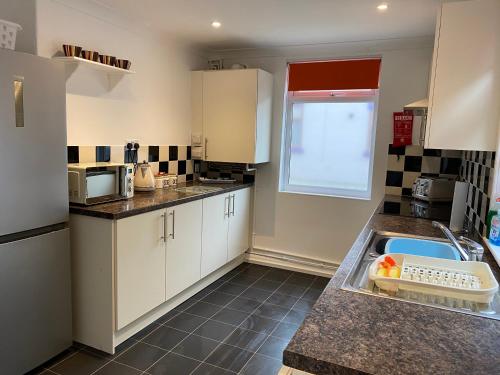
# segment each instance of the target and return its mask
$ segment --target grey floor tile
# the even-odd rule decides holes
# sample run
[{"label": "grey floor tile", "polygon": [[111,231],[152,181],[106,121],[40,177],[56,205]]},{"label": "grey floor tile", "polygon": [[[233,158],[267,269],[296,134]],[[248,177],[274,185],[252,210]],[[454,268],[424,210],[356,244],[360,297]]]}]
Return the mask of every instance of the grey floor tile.
[{"label": "grey floor tile", "polygon": [[203,302],[198,302],[186,310],[185,312],[195,315],[196,315],[208,318],[215,314],[218,311],[223,307],[220,306],[211,304]]},{"label": "grey floor tile", "polygon": [[254,311],[261,303],[262,302],[241,297],[237,297],[237,298],[227,305],[227,307],[233,309],[250,313]]},{"label": "grey floor tile", "polygon": [[124,364],[144,371],[160,358],[167,353],[166,351],[140,342],[136,345],[119,356],[113,361]]},{"label": "grey floor tile", "polygon": [[277,337],[269,336],[265,342],[258,351],[258,353],[272,357],[281,361],[283,357],[283,351],[289,343],[289,340],[285,340]]},{"label": "grey floor tile", "polygon": [[223,341],[230,334],[231,334],[235,327],[227,324],[211,320],[209,320],[201,326],[196,330],[195,330],[194,334],[204,337],[219,341]]},{"label": "grey floor tile", "polygon": [[310,300],[315,301],[319,298],[322,292],[322,290],[317,289],[309,288],[304,294],[302,298]]},{"label": "grey floor tile", "polygon": [[257,354],[247,363],[247,364],[241,372],[240,374],[247,375],[277,375],[282,367],[282,361]]},{"label": "grey floor tile", "polygon": [[179,312],[180,311],[173,309],[162,316],[153,323],[162,324],[179,314]]},{"label": "grey floor tile", "polygon": [[147,326],[143,329],[141,330],[131,337],[134,340],[140,340],[151,333],[153,331],[159,328],[162,325],[160,325],[156,323],[151,323],[151,324]]},{"label": "grey floor tile", "polygon": [[198,302],[198,300],[193,298],[191,298],[187,300],[174,308],[174,310],[180,311],[184,311],[190,307]]},{"label": "grey floor tile", "polygon": [[264,302],[272,293],[271,291],[267,291],[260,289],[250,287],[242,293],[240,297],[251,299],[255,300],[259,302]]},{"label": "grey floor tile", "polygon": [[236,297],[235,296],[230,294],[223,293],[218,291],[214,291],[202,299],[203,302],[205,302],[217,305],[223,306],[227,304],[232,300]]},{"label": "grey floor tile", "polygon": [[283,320],[283,322],[290,323],[298,325],[301,325],[304,319],[307,315],[307,312],[293,309],[289,311],[289,312]]},{"label": "grey floor tile", "polygon": [[256,288],[265,290],[273,292],[280,287],[281,283],[281,282],[263,279],[258,279],[252,286],[252,288]]},{"label": "grey floor tile", "polygon": [[188,336],[188,333],[171,328],[172,327],[163,326],[149,335],[145,337],[142,341],[149,344],[159,347],[165,350],[170,350],[186,337]]},{"label": "grey floor tile", "polygon": [[228,282],[224,284],[217,288],[217,291],[233,295],[238,295],[242,293],[247,287],[244,285]]},{"label": "grey floor tile", "polygon": [[287,314],[289,311],[289,309],[273,304],[268,303],[264,302],[254,313],[254,314],[272,319],[276,320],[280,320],[284,318]]},{"label": "grey floor tile", "polygon": [[322,290],[326,287],[330,280],[329,278],[319,277],[317,277],[313,282],[311,286],[311,288]]},{"label": "grey floor tile", "polygon": [[118,363],[114,362],[110,362],[96,372],[95,371],[95,375],[138,375],[143,373],[140,370],[134,369],[125,365]]},{"label": "grey floor tile", "polygon": [[273,269],[266,273],[263,277],[263,279],[275,281],[282,282],[289,278],[292,273],[291,271],[279,269]]},{"label": "grey floor tile", "polygon": [[262,277],[260,276],[256,276],[252,274],[241,273],[228,280],[232,283],[243,285],[245,286],[249,286]]},{"label": "grey floor tile", "polygon": [[305,287],[292,284],[288,284],[284,283],[275,293],[287,295],[295,297],[301,297],[307,289]]},{"label": "grey floor tile", "polygon": [[239,348],[223,344],[221,344],[206,360],[207,363],[235,372],[239,372],[253,355],[253,353]]},{"label": "grey floor tile", "polygon": [[271,303],[286,308],[292,308],[294,304],[298,301],[298,297],[289,296],[281,294],[275,293],[266,300],[266,303]]},{"label": "grey floor tile", "polygon": [[191,335],[184,340],[175,347],[172,351],[175,353],[201,361],[203,361],[220,343],[217,341],[197,336]]},{"label": "grey floor tile", "polygon": [[211,319],[225,323],[233,325],[238,325],[246,319],[249,315],[249,313],[239,311],[227,308],[224,308],[214,315]]},{"label": "grey floor tile", "polygon": [[193,375],[231,375],[235,373],[206,363],[202,363],[192,374]]},{"label": "grey floor tile", "polygon": [[93,372],[107,363],[109,360],[102,357],[89,352],[81,351],[57,364],[49,369],[62,375],[87,375]]},{"label": "grey floor tile", "polygon": [[231,278],[227,276],[223,276],[206,287],[205,290],[210,291],[210,290],[214,290],[216,289],[226,282],[226,281]]},{"label": "grey floor tile", "polygon": [[309,312],[314,304],[315,304],[315,301],[306,299],[301,297],[293,307],[293,309],[298,310]]},{"label": "grey floor tile", "polygon": [[200,363],[200,362],[173,353],[169,353],[151,367],[147,372],[154,375],[187,375],[191,373]]},{"label": "grey floor tile", "polygon": [[278,325],[279,321],[277,321],[266,318],[256,315],[251,315],[241,324],[240,328],[247,329],[262,333],[269,333]]},{"label": "grey floor tile", "polygon": [[[192,297],[191,298],[193,299],[200,300],[202,299],[213,291],[215,289],[211,289],[205,288],[204,289],[197,293]],[[219,287],[218,285],[217,287]]]},{"label": "grey floor tile", "polygon": [[300,286],[307,288],[312,284],[314,280],[314,275],[311,279],[311,277],[306,277],[298,274],[294,274],[288,278],[285,282],[285,284],[290,284]]},{"label": "grey floor tile", "polygon": [[186,313],[178,313],[180,314],[165,323],[164,325],[170,327],[174,328],[191,333],[193,331],[208,319]]},{"label": "grey floor tile", "polygon": [[266,334],[238,328],[223,342],[230,345],[236,346],[243,349],[254,352],[263,344],[268,336]]},{"label": "grey floor tile", "polygon": [[271,334],[272,336],[280,338],[287,340],[290,340],[294,335],[296,333],[300,326],[298,325],[284,322],[280,322]]}]

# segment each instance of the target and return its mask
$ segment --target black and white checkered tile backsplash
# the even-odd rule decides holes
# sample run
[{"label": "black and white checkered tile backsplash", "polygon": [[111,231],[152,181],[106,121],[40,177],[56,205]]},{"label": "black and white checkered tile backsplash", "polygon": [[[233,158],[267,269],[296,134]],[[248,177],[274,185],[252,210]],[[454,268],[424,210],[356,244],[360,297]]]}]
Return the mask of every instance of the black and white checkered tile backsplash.
[{"label": "black and white checkered tile backsplash", "polygon": [[[151,164],[154,173],[163,172],[167,173],[178,174],[178,182],[192,181],[194,177],[193,166],[193,161],[191,157],[191,146],[179,145],[166,145],[164,146],[156,145],[150,146],[141,146],[138,151],[138,162],[147,161]],[[131,151],[126,151],[122,144],[117,146],[68,146],[68,163],[110,162],[122,163],[130,161],[128,153]]]},{"label": "black and white checkered tile backsplash", "polygon": [[492,185],[490,179],[493,175],[493,171],[495,158],[495,152],[475,151],[464,151],[462,158],[462,165],[460,169],[460,180],[469,183],[469,187],[466,204],[466,216],[468,220],[481,235],[486,235],[486,226],[485,224],[492,194]]},{"label": "black and white checkered tile backsplash", "polygon": [[234,179],[240,182],[255,182],[255,171],[247,171],[244,164],[230,163],[208,162],[196,160],[194,162],[195,178],[199,176],[211,178],[227,178]]},{"label": "black and white checkered tile backsplash", "polygon": [[413,183],[417,177],[424,176],[456,178],[459,174],[462,161],[462,151],[454,150],[425,149],[420,146],[410,145],[412,146],[394,147],[389,144],[385,190],[386,194],[397,195],[411,196]]}]

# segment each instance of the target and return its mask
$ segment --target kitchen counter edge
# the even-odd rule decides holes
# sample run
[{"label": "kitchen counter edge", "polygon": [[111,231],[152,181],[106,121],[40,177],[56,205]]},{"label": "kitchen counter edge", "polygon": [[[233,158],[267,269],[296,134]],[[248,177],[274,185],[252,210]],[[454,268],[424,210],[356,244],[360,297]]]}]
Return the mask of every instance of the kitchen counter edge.
[{"label": "kitchen counter edge", "polygon": [[192,195],[176,191],[172,188],[162,189],[157,189],[151,192],[135,192],[134,197],[122,200],[87,206],[82,205],[70,204],[69,209],[70,214],[76,214],[113,220],[117,220],[137,215],[194,201],[243,189],[254,186],[254,182],[246,183],[222,184],[203,184],[196,182],[179,183],[175,189],[193,186],[201,186],[220,187],[220,190]]},{"label": "kitchen counter edge", "polygon": [[[379,214],[380,204],[359,235],[336,273],[283,353],[283,363],[287,366],[314,374],[383,374],[387,375],[420,374],[494,374],[500,367],[500,321],[412,303],[357,293],[340,289],[371,236],[372,231],[385,231],[443,238],[442,233],[432,226],[430,220]],[[485,249],[485,260],[491,267],[497,279],[500,271],[489,250]]]}]

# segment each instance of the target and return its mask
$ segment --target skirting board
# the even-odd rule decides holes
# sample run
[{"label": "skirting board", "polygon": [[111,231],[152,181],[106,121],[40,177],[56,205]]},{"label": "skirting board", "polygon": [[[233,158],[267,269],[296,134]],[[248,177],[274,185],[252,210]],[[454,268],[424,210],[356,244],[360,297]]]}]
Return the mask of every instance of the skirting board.
[{"label": "skirting board", "polygon": [[274,267],[326,277],[331,277],[340,266],[336,263],[321,261],[314,259],[298,256],[274,250],[254,248],[246,252],[246,262]]}]

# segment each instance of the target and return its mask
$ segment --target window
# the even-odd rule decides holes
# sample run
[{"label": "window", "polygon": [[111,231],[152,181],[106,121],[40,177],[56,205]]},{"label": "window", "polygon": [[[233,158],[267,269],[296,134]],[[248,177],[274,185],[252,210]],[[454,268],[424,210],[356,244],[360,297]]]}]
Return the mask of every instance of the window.
[{"label": "window", "polygon": [[[359,88],[359,82],[354,89],[336,89],[340,86],[330,81],[329,85],[335,89],[310,90],[288,91],[283,142],[283,154],[280,178],[280,191],[361,199],[371,199],[371,190],[378,91],[378,65],[376,71],[376,88],[369,84],[362,84],[368,88]],[[289,69],[289,88],[296,83],[291,76],[293,70]],[[324,79],[313,84],[313,88],[324,85]],[[349,87],[349,84],[342,83],[341,88]]]}]

